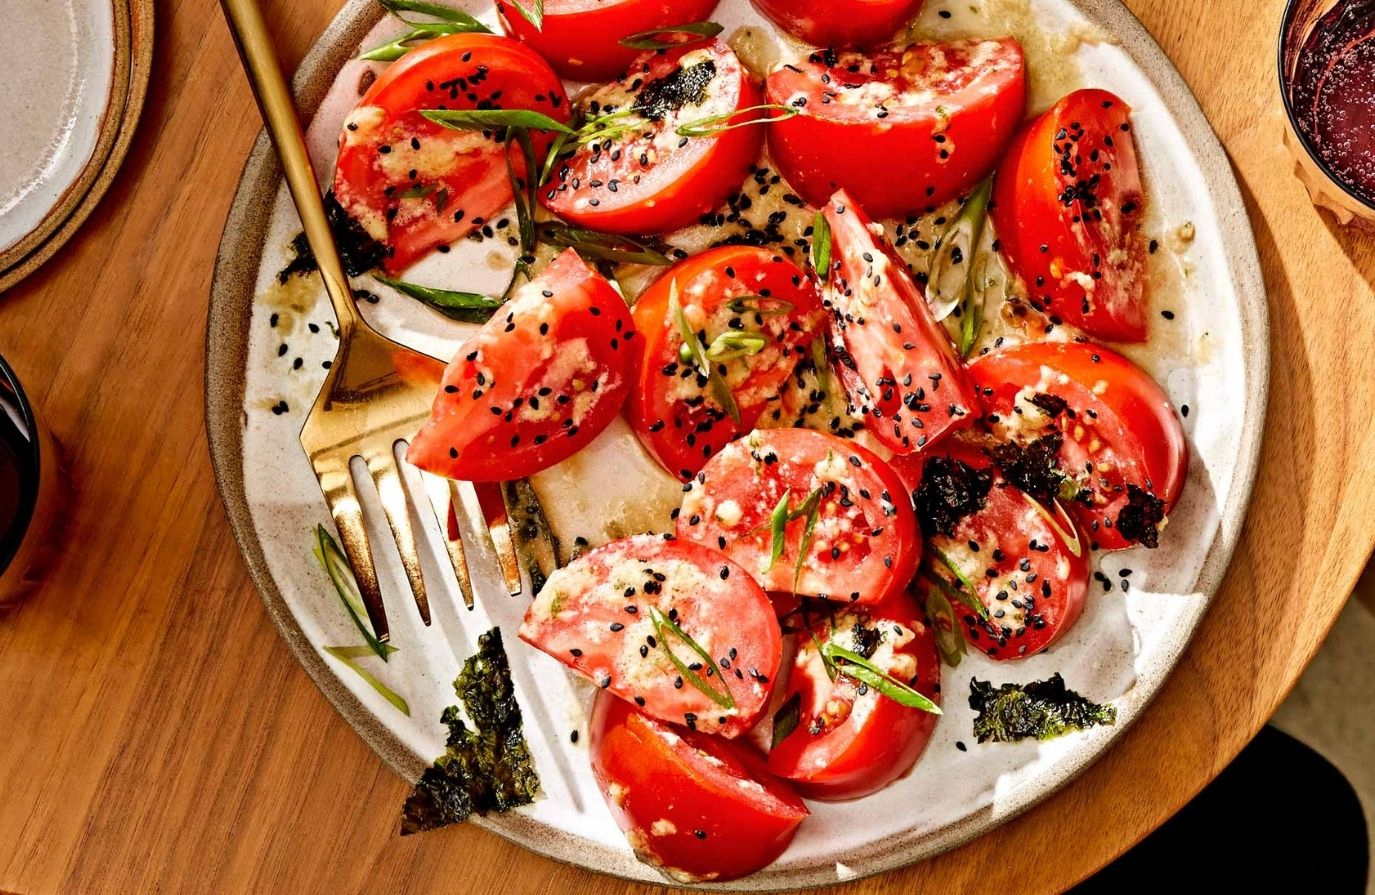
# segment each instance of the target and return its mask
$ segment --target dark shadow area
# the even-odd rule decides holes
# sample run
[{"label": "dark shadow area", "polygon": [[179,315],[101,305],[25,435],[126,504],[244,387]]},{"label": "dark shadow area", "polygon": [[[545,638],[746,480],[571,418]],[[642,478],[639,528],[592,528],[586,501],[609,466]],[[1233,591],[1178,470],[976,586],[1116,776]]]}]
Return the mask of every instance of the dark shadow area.
[{"label": "dark shadow area", "polygon": [[1281,731],[1267,726],[1217,779],[1164,826],[1096,876],[1071,890],[1071,895],[1121,895],[1168,892],[1321,892],[1327,895],[1363,895],[1369,874],[1369,850],[1365,821],[1357,794],[1341,773],[1322,756]]}]

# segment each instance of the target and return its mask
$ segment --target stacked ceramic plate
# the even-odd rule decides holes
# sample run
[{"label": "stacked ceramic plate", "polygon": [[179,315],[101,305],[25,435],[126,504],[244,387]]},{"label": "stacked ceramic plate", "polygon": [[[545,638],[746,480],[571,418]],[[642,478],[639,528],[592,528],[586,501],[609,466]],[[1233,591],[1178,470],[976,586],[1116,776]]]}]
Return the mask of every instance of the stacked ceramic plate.
[{"label": "stacked ceramic plate", "polygon": [[110,185],[129,148],[148,85],[153,45],[153,0],[0,0],[0,13],[7,24],[0,32],[0,57],[26,61],[12,69],[0,97],[0,121],[7,122],[0,152],[0,293],[9,288],[53,256],[88,217]]}]

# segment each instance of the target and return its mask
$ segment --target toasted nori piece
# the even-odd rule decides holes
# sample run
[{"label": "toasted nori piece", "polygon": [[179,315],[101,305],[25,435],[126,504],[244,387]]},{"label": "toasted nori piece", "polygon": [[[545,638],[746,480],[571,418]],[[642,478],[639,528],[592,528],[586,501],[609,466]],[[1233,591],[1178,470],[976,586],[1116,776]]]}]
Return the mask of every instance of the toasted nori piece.
[{"label": "toasted nori piece", "polygon": [[502,812],[532,802],[540,784],[529,749],[523,735],[521,713],[515,697],[499,627],[479,637],[479,652],[467,659],[454,687],[475,729],[466,726],[457,706],[448,707],[440,718],[449,728],[446,753],[425,771],[403,808],[401,835],[407,835],[466,821],[472,813]]},{"label": "toasted nori piece", "polygon": [[1133,484],[1128,484],[1128,504],[1120,511],[1116,524],[1118,533],[1128,540],[1139,542],[1151,549],[1157,548],[1159,541],[1159,527],[1166,517],[1165,503],[1154,495]]},{"label": "toasted nori piece", "polygon": [[[358,276],[381,266],[387,255],[387,248],[372,238],[357,221],[350,217],[331,191],[324,196],[326,212],[347,276]],[[284,284],[294,275],[310,274],[318,270],[318,263],[303,231],[296,235],[289,244],[294,257],[277,275],[279,282]]]},{"label": "toasted nori piece", "polygon": [[1052,432],[1024,446],[1016,442],[1001,443],[989,450],[989,455],[1002,472],[1008,482],[1042,503],[1047,503],[1056,498],[1066,477],[1059,467],[1059,455],[1064,436],[1057,432]]},{"label": "toasted nori piece", "polygon": [[705,99],[707,88],[718,73],[715,62],[709,59],[684,68],[679,68],[670,74],[650,82],[641,89],[632,106],[633,111],[651,120],[657,121],[687,105],[700,105]]},{"label": "toasted nori piece", "polygon": [[977,470],[962,461],[935,455],[924,462],[921,483],[914,494],[917,515],[924,535],[928,537],[938,534],[953,535],[954,528],[962,518],[982,510],[992,484],[991,472]]},{"label": "toasted nori piece", "polygon": [[1068,689],[1061,675],[1057,672],[1051,678],[1022,685],[1008,683],[995,689],[990,682],[971,679],[969,706],[978,713],[973,723],[973,730],[978,742],[1014,742],[1027,739],[1048,740],[1074,730],[1082,730],[1093,726],[1115,724],[1116,708],[1111,705],[1099,705]]}]

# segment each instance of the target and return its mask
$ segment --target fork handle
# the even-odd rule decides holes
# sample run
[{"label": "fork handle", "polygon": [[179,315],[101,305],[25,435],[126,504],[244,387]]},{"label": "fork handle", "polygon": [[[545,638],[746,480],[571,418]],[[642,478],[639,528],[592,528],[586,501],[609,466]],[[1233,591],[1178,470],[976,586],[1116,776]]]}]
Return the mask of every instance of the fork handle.
[{"label": "fork handle", "polygon": [[288,187],[303,224],[305,234],[317,262],[328,295],[337,314],[342,344],[347,344],[347,335],[356,327],[365,326],[347,278],[327,216],[294,102],[278,61],[273,44],[257,0],[220,0],[256,100],[283,166]]}]

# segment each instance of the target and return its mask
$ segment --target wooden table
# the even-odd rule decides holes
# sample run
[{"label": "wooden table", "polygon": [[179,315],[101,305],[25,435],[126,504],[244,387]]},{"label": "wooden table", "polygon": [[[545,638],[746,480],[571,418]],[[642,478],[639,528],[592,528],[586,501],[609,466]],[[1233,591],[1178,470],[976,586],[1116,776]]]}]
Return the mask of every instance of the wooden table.
[{"label": "wooden table", "polygon": [[[67,449],[79,486],[68,553],[50,584],[0,626],[0,889],[19,892],[244,891],[640,891],[636,887],[551,863],[472,828],[401,840],[395,832],[405,788],[343,723],[290,656],[261,606],[230,536],[213,481],[202,416],[203,334],[212,263],[234,184],[259,122],[217,5],[209,0],[161,1],[154,82],[138,141],[111,194],[68,251],[0,302],[0,351],[15,364]],[[1124,741],[1064,793],[990,837],[914,868],[849,888],[849,892],[1059,891],[1100,867],[1169,817],[1229,762],[1285,697],[1335,619],[1375,541],[1375,422],[1367,409],[1375,405],[1375,240],[1330,226],[1311,209],[1284,150],[1272,50],[1283,0],[1238,4],[1171,0],[1128,0],[1189,80],[1236,163],[1264,262],[1273,324],[1273,387],[1270,421],[1253,510],[1227,584],[1186,657],[1153,708]],[[338,0],[267,0],[283,52],[294,64],[334,13]],[[1037,862],[1011,864],[994,858],[995,840],[1042,831]]]}]

